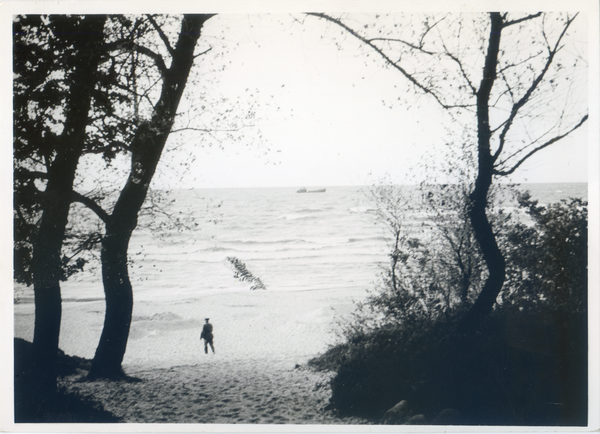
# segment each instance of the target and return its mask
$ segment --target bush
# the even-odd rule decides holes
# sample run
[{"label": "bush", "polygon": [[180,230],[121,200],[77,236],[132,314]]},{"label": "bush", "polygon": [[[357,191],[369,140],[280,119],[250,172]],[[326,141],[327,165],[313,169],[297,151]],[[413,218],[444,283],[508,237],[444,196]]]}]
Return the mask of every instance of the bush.
[{"label": "bush", "polygon": [[[334,347],[322,356],[311,361],[311,366],[334,369],[336,373],[332,380],[331,406],[344,415],[359,415],[379,422],[386,411],[402,400],[407,400],[415,411],[425,415],[430,422],[435,415],[447,408],[457,409],[462,416],[462,425],[586,425],[586,361],[585,338],[572,339],[568,348],[561,348],[560,326],[549,312],[524,313],[507,306],[495,310],[486,321],[481,332],[476,335],[466,336],[455,333],[455,321],[425,321],[413,330],[387,328],[375,331],[358,341]],[[569,329],[581,331],[586,319],[580,316],[571,318]],[[571,366],[565,366],[561,356],[566,353],[572,354],[568,361]]]},{"label": "bush", "polygon": [[[379,287],[357,309],[341,330],[342,343],[309,363],[317,369],[333,369],[331,406],[340,413],[358,415],[380,421],[385,412],[401,400],[407,400],[416,413],[424,414],[429,422],[443,410],[451,408],[461,413],[461,424],[512,425],[585,425],[587,421],[587,218],[586,203],[577,200],[541,207],[524,195],[519,203],[531,218],[531,224],[516,223],[508,216],[498,216],[495,221],[507,259],[507,287],[481,329],[467,336],[456,333],[456,326],[467,305],[459,303],[447,303],[448,287],[453,275],[445,270],[447,264],[431,259],[437,257],[417,243],[403,245],[409,248],[410,261],[391,262],[396,267],[394,283],[391,271],[385,273]],[[438,280],[432,286],[430,268]],[[418,265],[426,267],[427,273],[419,272]]]}]

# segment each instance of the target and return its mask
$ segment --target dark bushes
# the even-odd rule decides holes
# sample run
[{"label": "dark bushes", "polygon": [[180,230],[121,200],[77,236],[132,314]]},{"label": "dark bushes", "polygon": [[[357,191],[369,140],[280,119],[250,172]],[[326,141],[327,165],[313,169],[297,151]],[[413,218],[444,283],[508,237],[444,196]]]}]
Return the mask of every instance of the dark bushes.
[{"label": "dark bushes", "polygon": [[[439,263],[432,259],[443,255],[431,255],[431,243],[424,249],[420,243],[404,244],[405,252],[394,252],[411,258],[391,272],[385,273],[378,290],[359,306],[351,320],[342,329],[342,343],[309,363],[315,368],[333,370],[331,407],[343,414],[361,415],[380,423],[386,411],[402,400],[407,400],[413,415],[422,414],[430,424],[441,413],[456,415],[452,424],[475,425],[585,426],[587,421],[587,212],[585,203],[578,200],[541,207],[524,195],[519,202],[532,221],[528,224],[512,222],[510,216],[498,216],[496,226],[507,261],[508,279],[494,309],[479,328],[466,334],[458,334],[456,325],[470,302],[456,303],[447,267],[452,263]],[[461,250],[460,255],[478,255],[477,251]],[[470,292],[477,292],[477,285],[470,285]]]},{"label": "dark bushes", "polygon": [[[585,332],[585,315],[572,314],[566,323],[558,323],[552,312],[523,313],[510,307],[503,307],[493,312],[478,333],[467,336],[456,334],[454,321],[423,322],[421,330],[414,330],[410,336],[402,329],[379,330],[357,342],[337,346],[310,364],[315,367],[333,369],[337,372],[332,381],[331,406],[343,414],[354,414],[377,420],[390,408],[402,400],[407,400],[415,412],[423,414],[431,421],[442,410],[449,408],[458,410],[462,416],[460,424],[471,425],[585,425],[587,420],[587,336]],[[570,336],[564,342],[562,335]]]}]

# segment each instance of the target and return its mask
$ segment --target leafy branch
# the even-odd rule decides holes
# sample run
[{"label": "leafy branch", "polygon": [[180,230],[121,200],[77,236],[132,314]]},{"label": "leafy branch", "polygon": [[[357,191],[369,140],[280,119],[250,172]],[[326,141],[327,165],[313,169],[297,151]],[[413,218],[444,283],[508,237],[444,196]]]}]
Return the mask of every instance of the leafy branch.
[{"label": "leafy branch", "polygon": [[233,268],[234,272],[234,278],[236,278],[243,282],[249,282],[252,284],[250,290],[260,289],[266,289],[266,288],[260,279],[252,275],[251,271],[248,271],[245,264],[235,257],[227,257],[227,259],[231,264]]}]

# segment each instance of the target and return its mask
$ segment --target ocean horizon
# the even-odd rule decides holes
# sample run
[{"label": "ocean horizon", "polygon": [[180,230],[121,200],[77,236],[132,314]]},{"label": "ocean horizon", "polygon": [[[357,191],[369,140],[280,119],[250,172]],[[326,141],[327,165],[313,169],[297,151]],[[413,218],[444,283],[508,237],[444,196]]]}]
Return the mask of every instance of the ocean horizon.
[{"label": "ocean horizon", "polygon": [[[249,285],[233,277],[234,273],[227,258],[237,258],[272,291],[310,290],[344,288],[353,293],[371,289],[388,260],[390,241],[386,228],[377,221],[376,207],[364,186],[317,186],[327,190],[323,193],[297,193],[298,187],[181,189],[169,191],[163,199],[163,213],[143,214],[130,242],[130,275],[137,299],[174,297],[195,297],[202,294],[246,290]],[[63,297],[69,300],[95,299],[104,297],[97,255],[85,270],[62,283]],[[533,183],[520,185],[517,189],[530,191],[533,198],[545,204],[571,197],[587,198],[587,183]],[[24,288],[21,301],[33,300],[31,288]],[[513,210],[515,205],[509,202],[503,205]],[[89,224],[97,225],[92,215]]]}]

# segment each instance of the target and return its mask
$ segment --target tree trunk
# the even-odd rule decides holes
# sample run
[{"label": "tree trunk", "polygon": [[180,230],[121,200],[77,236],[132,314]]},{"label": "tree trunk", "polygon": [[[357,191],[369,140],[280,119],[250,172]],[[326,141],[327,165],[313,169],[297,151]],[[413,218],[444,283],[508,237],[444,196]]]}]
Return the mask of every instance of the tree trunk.
[{"label": "tree trunk", "polygon": [[488,195],[492,181],[495,159],[492,155],[490,145],[491,134],[489,122],[489,98],[496,76],[496,72],[502,27],[502,16],[498,13],[490,13],[491,25],[490,34],[481,85],[477,93],[478,159],[478,172],[474,188],[469,197],[470,203],[469,218],[489,273],[488,277],[478,297],[461,321],[458,329],[463,332],[472,331],[478,327],[482,319],[490,313],[505,280],[505,260],[498,246],[495,235],[486,214]]},{"label": "tree trunk", "polygon": [[106,309],[104,327],[91,369],[88,375],[89,378],[118,378],[124,376],[121,365],[126,348],[132,315],[133,303],[133,295],[127,267],[127,250],[130,237],[130,232],[124,229],[109,227],[102,241],[101,261],[102,265],[102,276],[104,285]]},{"label": "tree trunk", "polygon": [[33,344],[32,375],[31,383],[34,387],[34,391],[39,399],[49,399],[56,391],[56,382],[57,374],[56,365],[61,317],[61,295],[60,291],[61,265],[61,251],[71,200],[71,195],[77,166],[85,141],[85,131],[95,83],[94,79],[100,59],[99,48],[103,41],[103,30],[106,16],[92,16],[82,19],[80,26],[82,36],[74,45],[74,50],[78,55],[70,89],[70,96],[66,103],[64,128],[53,162],[48,168],[48,181],[44,195],[43,210],[38,234],[35,240],[32,264],[35,304],[35,320]]},{"label": "tree trunk", "polygon": [[121,367],[126,348],[131,323],[133,304],[133,292],[127,269],[127,257],[129,241],[137,225],[138,214],[145,200],[147,192],[175,118],[176,112],[185,87],[194,58],[194,50],[204,22],[212,15],[185,15],[182,21],[180,34],[172,56],[171,66],[164,77],[161,96],[154,110],[150,121],[141,123],[131,144],[132,154],[131,172],[109,219],[102,247],[102,271],[106,301],[106,309],[104,326],[88,378],[118,378],[124,375]]}]

